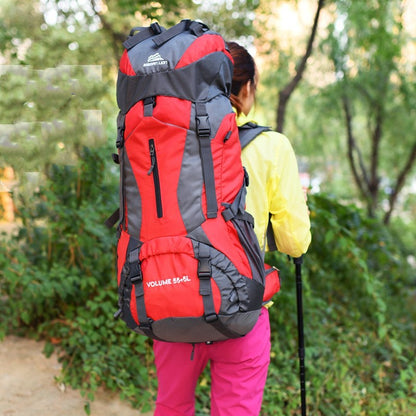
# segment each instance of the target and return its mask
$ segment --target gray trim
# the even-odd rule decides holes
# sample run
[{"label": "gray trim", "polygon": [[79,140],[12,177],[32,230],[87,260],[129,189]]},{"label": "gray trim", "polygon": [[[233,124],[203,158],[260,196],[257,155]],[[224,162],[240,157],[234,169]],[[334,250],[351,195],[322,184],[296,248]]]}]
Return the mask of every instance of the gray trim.
[{"label": "gray trim", "polygon": [[[220,290],[222,299],[221,306],[219,314],[227,315],[231,315],[239,311],[244,312],[251,310],[260,308],[262,304],[262,298],[264,290],[264,271],[263,274],[263,282],[257,286],[251,286],[251,279],[245,276],[241,275],[232,262],[221,252],[212,247],[196,241],[192,241],[195,254],[195,258],[199,259],[200,255],[200,245],[207,249],[210,255],[210,261],[212,269],[212,277]],[[262,296],[254,296],[255,299],[261,298],[256,305],[250,298],[257,289]]]},{"label": "gray trim", "polygon": [[125,148],[124,147],[123,156],[123,180],[125,201],[122,206],[124,207],[124,203],[127,205],[127,229],[129,234],[138,240],[140,240],[140,235],[142,220],[142,204],[141,197],[136,179]]},{"label": "gray trim", "polygon": [[[181,166],[181,170],[177,188],[177,197],[179,209],[186,229],[188,233],[195,229],[205,221],[205,217],[202,210],[202,193],[203,183],[202,170],[199,152],[199,145],[195,131],[192,127],[187,133]],[[195,109],[192,105],[191,116],[191,124],[195,122]]]},{"label": "gray trim", "polygon": [[[163,72],[174,69],[177,65],[185,52],[198,37],[193,35],[188,31],[184,32],[179,34],[172,40],[158,47],[154,41],[155,37],[143,41],[135,47],[129,50],[128,55],[131,65],[136,74],[145,75],[153,74],[159,72]],[[218,33],[212,31],[208,31],[204,34],[218,35]]]},{"label": "gray trim", "polygon": [[207,218],[216,218],[218,210],[218,206],[216,193],[214,167],[211,146],[211,129],[210,122],[205,103],[195,102],[197,136],[198,136],[200,147],[200,152],[205,189],[207,213]]},{"label": "gray trim", "polygon": [[[169,342],[181,342],[194,343],[227,340],[229,338],[220,332],[213,326],[205,321],[203,317],[193,318],[182,318],[174,317],[156,321],[152,323],[152,329],[155,336],[162,340]],[[251,330],[257,322],[261,309],[245,312],[239,312],[231,316],[219,315],[219,320],[225,327],[229,327],[237,334],[243,336]],[[143,334],[138,327],[134,330],[139,333]]]},{"label": "gray trim", "polygon": [[212,245],[203,229],[201,228],[203,227],[199,226],[198,227],[191,231],[188,235],[189,238],[193,240],[199,241],[205,244],[212,246]]},{"label": "gray trim", "polygon": [[206,103],[206,108],[209,115],[211,130],[211,138],[214,138],[217,134],[219,128],[223,122],[225,117],[229,114],[233,113],[232,107],[230,101],[227,97],[221,95],[213,98],[213,99]]},{"label": "gray trim", "polygon": [[146,75],[129,76],[119,71],[117,83],[117,100],[120,110],[125,114],[136,103],[144,98],[159,95],[172,96],[193,101],[208,101],[221,94],[227,95],[229,92],[229,87],[233,69],[231,61],[221,52],[214,52],[187,66],[174,70]]},{"label": "gray trim", "polygon": [[252,279],[262,285],[264,290],[265,282],[265,275],[264,264],[260,247],[252,225],[246,220],[236,217],[230,220],[234,225],[236,229],[242,246],[246,254],[251,268],[252,274]]}]

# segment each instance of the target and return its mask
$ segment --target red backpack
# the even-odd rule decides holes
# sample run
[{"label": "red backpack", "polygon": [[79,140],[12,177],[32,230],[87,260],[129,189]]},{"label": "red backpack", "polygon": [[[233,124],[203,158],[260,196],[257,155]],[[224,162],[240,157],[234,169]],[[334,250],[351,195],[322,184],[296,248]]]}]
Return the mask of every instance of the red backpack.
[{"label": "red backpack", "polygon": [[233,67],[233,62],[222,37],[200,22],[184,20],[167,31],[155,23],[147,28],[134,28],[124,43],[125,49],[121,59],[117,84],[117,99],[119,108],[117,145],[118,154],[113,157],[120,165],[120,190],[119,235],[117,247],[117,273],[120,309],[117,313],[132,330],[155,339],[174,342],[207,342],[243,336],[252,329],[257,320],[264,300],[265,272],[262,253],[253,230],[253,219],[245,210],[247,176],[241,162],[238,129],[229,99]]}]

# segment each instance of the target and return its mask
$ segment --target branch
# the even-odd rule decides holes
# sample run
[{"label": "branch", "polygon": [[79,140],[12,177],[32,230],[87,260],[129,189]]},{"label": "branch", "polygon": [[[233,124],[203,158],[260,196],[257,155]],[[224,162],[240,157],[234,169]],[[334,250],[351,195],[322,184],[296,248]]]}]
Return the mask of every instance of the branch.
[{"label": "branch", "polygon": [[373,202],[377,201],[377,197],[379,189],[379,178],[377,172],[379,161],[379,152],[380,144],[382,133],[382,121],[383,123],[382,114],[382,110],[380,105],[377,105],[376,110],[376,124],[374,130],[372,134],[371,142],[372,146],[371,158],[370,167],[371,165],[370,172],[371,178],[369,184],[369,190],[372,197]]},{"label": "branch", "polygon": [[287,103],[291,95],[302,78],[304,72],[306,67],[307,61],[310,56],[312,52],[313,44],[316,35],[320,12],[324,6],[325,0],[318,0],[318,5],[314,19],[314,21],[311,32],[308,42],[306,50],[304,55],[298,63],[295,76],[292,79],[279,93],[279,100],[277,114],[277,131],[282,132],[284,123],[285,114]]},{"label": "branch", "polygon": [[[368,200],[366,189],[370,188],[369,187],[369,181],[368,176],[361,153],[356,143],[352,129],[352,117],[348,98],[344,94],[343,99],[343,105],[345,117],[347,132],[348,158],[355,182],[361,193],[364,198]],[[354,156],[354,150],[357,152],[359,160],[359,164],[361,172],[361,177],[357,168]]]},{"label": "branch", "polygon": [[96,0],[90,0],[91,6],[96,16],[99,18],[103,28],[103,30],[109,34],[112,40],[112,46],[115,60],[118,64],[121,56],[121,45],[126,39],[126,35],[115,30],[112,26],[106,19],[103,14],[98,11],[96,5]]},{"label": "branch", "polygon": [[404,185],[407,177],[411,170],[416,160],[416,142],[415,142],[410,153],[407,161],[402,170],[399,174],[395,185],[391,194],[389,198],[389,209],[386,213],[384,217],[384,223],[388,224],[389,222],[400,192]]}]

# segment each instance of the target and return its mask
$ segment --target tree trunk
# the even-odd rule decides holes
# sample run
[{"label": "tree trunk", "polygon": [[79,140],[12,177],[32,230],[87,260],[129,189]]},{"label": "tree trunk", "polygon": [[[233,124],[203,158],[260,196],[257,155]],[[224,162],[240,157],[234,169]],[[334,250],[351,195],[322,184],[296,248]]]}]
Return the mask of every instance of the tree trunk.
[{"label": "tree trunk", "polygon": [[306,67],[307,61],[310,56],[312,52],[313,44],[316,35],[320,12],[324,6],[325,0],[318,0],[318,4],[310,36],[308,42],[306,50],[304,55],[299,62],[297,66],[296,73],[290,82],[280,91],[279,96],[276,123],[276,130],[279,132],[283,132],[285,117],[286,109],[288,101],[293,92],[301,80]]},{"label": "tree trunk", "polygon": [[[352,117],[349,100],[348,100],[347,96],[344,95],[342,100],[345,117],[346,128],[347,134],[347,151],[348,159],[353,177],[356,184],[363,198],[368,202],[368,196],[369,180],[367,171],[360,151],[357,146],[352,127]],[[355,152],[358,156],[358,167],[355,156]]]},{"label": "tree trunk", "polygon": [[121,57],[122,50],[122,43],[127,39],[127,34],[125,34],[115,31],[111,24],[106,20],[102,13],[97,11],[96,0],[90,0],[91,6],[95,14],[99,19],[102,25],[102,28],[104,32],[108,33],[112,41],[111,44],[113,51],[113,56],[117,65]]},{"label": "tree trunk", "polygon": [[384,217],[384,223],[388,225],[393,211],[395,207],[398,197],[400,191],[404,185],[408,175],[410,172],[413,166],[416,161],[416,142],[413,145],[407,161],[405,165],[399,175],[398,175],[396,183],[390,195],[389,202],[389,208]]}]

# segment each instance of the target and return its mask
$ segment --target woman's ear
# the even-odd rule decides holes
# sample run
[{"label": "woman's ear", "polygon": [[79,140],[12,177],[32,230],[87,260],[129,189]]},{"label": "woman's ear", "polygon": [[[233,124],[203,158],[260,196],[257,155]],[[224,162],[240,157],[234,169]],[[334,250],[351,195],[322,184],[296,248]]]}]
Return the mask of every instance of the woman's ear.
[{"label": "woman's ear", "polygon": [[251,85],[251,81],[249,80],[242,86],[240,92],[242,100],[250,96],[252,91],[251,90],[252,86]]}]

